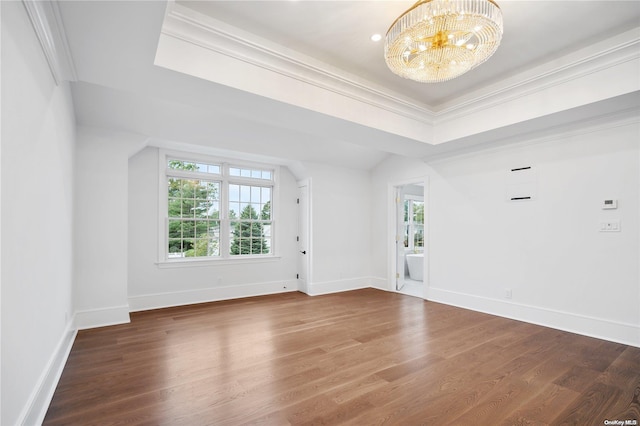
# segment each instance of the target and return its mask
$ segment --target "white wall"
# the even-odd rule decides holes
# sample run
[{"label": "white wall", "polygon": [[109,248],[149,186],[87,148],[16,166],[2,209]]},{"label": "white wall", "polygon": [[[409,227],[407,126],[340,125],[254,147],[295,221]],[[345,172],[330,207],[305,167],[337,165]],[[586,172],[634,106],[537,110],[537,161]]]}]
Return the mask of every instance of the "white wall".
[{"label": "white wall", "polygon": [[[593,129],[582,129],[557,136],[546,141],[440,161],[429,166],[396,157],[380,165],[374,172],[374,212],[385,211],[381,194],[387,182],[413,174],[427,173],[430,177],[427,234],[429,249],[429,299],[640,346],[639,279],[639,195],[640,179],[638,123],[612,123]],[[528,202],[506,202],[507,175],[510,168],[532,166],[537,174],[537,200]],[[621,220],[622,233],[599,233],[600,221]],[[376,276],[386,276],[384,253],[378,246],[373,259]],[[602,210],[600,205],[605,198],[619,199],[618,210]],[[382,226],[387,217],[376,212],[375,226]],[[506,288],[512,289],[512,299],[505,299]]]},{"label": "white wall", "polygon": [[[371,286],[370,273],[370,176],[369,172],[309,163],[302,165],[303,176],[294,177],[285,166],[281,170],[280,206],[277,231],[278,259],[262,263],[240,264],[222,264],[211,266],[167,267],[158,264],[158,148],[146,147],[129,158],[125,167],[122,160],[140,144],[133,136],[123,136],[82,128],[78,134],[77,208],[82,217],[78,224],[76,260],[76,293],[80,322],[89,326],[118,321],[128,309],[135,310],[295,290],[297,266],[297,207],[295,203],[297,196],[296,178],[307,177],[312,179],[312,225],[310,295]],[[107,227],[96,227],[94,222],[111,224]],[[93,243],[96,239],[102,243],[98,246]],[[128,241],[125,248],[121,241]]]},{"label": "white wall", "polygon": [[75,229],[75,276],[74,299],[76,307],[76,326],[80,329],[129,322],[129,311],[127,287],[128,213],[128,160],[130,155],[143,147],[147,139],[140,136],[80,126],[77,133],[77,165],[75,177],[76,212]]},{"label": "white wall", "polygon": [[370,273],[371,240],[370,229],[371,220],[369,210],[371,204],[370,189],[370,172],[309,163],[305,163],[306,171],[312,180],[311,191],[311,248],[309,253],[312,266],[309,289],[310,295],[371,286]]},{"label": "white wall", "polygon": [[1,401],[2,411],[0,423],[6,425],[38,423],[47,406],[74,335],[71,329],[72,305],[73,202],[74,132],[74,114],[68,85],[56,86],[23,4],[19,2],[2,2],[2,161],[1,165],[2,197],[2,298]]},{"label": "white wall", "polygon": [[131,309],[138,310],[158,307],[250,296],[296,290],[297,228],[297,187],[295,179],[285,166],[281,168],[279,179],[280,188],[279,199],[274,209],[276,216],[276,259],[255,262],[182,267],[158,267],[158,243],[159,149],[148,146],[129,160],[128,213],[129,228],[128,239],[128,292]]},{"label": "white wall", "polygon": [[[295,239],[297,232],[297,180],[285,166],[280,169],[280,208],[278,212],[277,241],[278,259],[261,263],[174,267],[158,266],[158,148],[148,147],[131,157],[128,163],[128,247],[127,261],[128,303],[131,310],[137,310],[222,299],[296,290],[297,246]],[[302,167],[302,173],[312,180],[312,222],[311,226],[312,244],[309,253],[312,265],[309,293],[316,294],[370,286],[370,217],[367,211],[370,204],[370,176],[369,172],[305,163]]]}]

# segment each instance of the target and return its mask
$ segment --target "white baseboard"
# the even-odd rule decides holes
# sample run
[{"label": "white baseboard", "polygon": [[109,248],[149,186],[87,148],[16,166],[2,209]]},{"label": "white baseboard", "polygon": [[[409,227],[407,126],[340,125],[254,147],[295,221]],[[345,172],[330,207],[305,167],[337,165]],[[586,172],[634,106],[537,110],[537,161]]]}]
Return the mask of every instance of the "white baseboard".
[{"label": "white baseboard", "polygon": [[373,288],[381,290],[388,291],[390,290],[389,283],[388,279],[384,278],[374,277],[370,277],[369,280],[370,286]]},{"label": "white baseboard", "polygon": [[18,424],[23,425],[40,425],[43,421],[66,363],[78,331],[73,328],[73,323],[69,322],[66,329],[41,375],[24,409],[19,418]]},{"label": "white baseboard", "polygon": [[119,324],[130,323],[129,312],[129,306],[117,306],[106,308],[96,309],[80,311],[76,311],[74,318],[74,323],[77,330],[87,329]]},{"label": "white baseboard", "polygon": [[282,281],[248,284],[192,290],[133,296],[128,297],[131,312],[185,305],[249,297],[297,291],[297,284],[294,280],[290,282]]},{"label": "white baseboard", "polygon": [[308,286],[308,295],[312,296],[335,293],[372,287],[370,277],[363,277],[359,278],[340,280],[310,283]]},{"label": "white baseboard", "polygon": [[578,334],[633,346],[640,347],[640,325],[619,322],[567,312],[560,311],[517,303],[475,296],[431,287],[427,289],[427,300],[526,322]]}]

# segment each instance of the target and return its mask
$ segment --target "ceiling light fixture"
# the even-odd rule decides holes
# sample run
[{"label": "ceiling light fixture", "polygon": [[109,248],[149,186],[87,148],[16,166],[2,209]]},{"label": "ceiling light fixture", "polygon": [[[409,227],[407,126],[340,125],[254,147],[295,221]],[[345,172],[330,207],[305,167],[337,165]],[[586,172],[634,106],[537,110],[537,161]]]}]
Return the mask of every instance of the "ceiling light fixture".
[{"label": "ceiling light fixture", "polygon": [[498,5],[492,0],[419,0],[392,24],[386,35],[385,42],[385,60],[391,71],[402,77],[420,82],[443,82],[459,76],[483,63],[498,49],[503,33],[502,13]]}]

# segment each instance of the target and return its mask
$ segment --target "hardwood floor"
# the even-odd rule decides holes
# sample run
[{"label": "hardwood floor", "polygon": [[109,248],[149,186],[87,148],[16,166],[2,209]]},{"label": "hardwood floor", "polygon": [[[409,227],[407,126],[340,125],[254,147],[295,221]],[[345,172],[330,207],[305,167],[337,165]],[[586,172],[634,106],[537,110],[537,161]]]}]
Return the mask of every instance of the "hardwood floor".
[{"label": "hardwood floor", "polygon": [[230,425],[253,424],[279,425],[326,424],[364,425],[385,424],[414,425],[543,425],[603,425],[605,420],[640,420],[640,349],[417,299],[409,296],[369,289],[316,297],[292,293],[133,313],[130,324],[80,331],[44,421],[45,425]]}]

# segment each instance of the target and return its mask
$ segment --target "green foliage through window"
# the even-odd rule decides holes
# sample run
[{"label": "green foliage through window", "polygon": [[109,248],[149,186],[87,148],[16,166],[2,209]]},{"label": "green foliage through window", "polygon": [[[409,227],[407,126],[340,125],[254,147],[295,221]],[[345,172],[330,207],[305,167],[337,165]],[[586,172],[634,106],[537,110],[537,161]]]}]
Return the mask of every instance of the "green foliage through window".
[{"label": "green foliage through window", "polygon": [[219,197],[221,183],[208,181],[170,177],[168,181],[168,247],[169,257],[192,257],[219,256],[220,222]]},{"label": "green foliage through window", "polygon": [[246,255],[267,254],[271,253],[271,187],[229,184],[229,212],[231,231],[230,255]]},{"label": "green foliage through window", "polygon": [[221,174],[221,166],[218,164],[214,164],[195,162],[179,160],[168,160],[168,168],[175,170],[182,170],[201,173],[214,174]]},{"label": "green foliage through window", "polygon": [[424,202],[411,199],[405,199],[404,204],[404,246],[414,250],[418,248],[424,247]]}]

